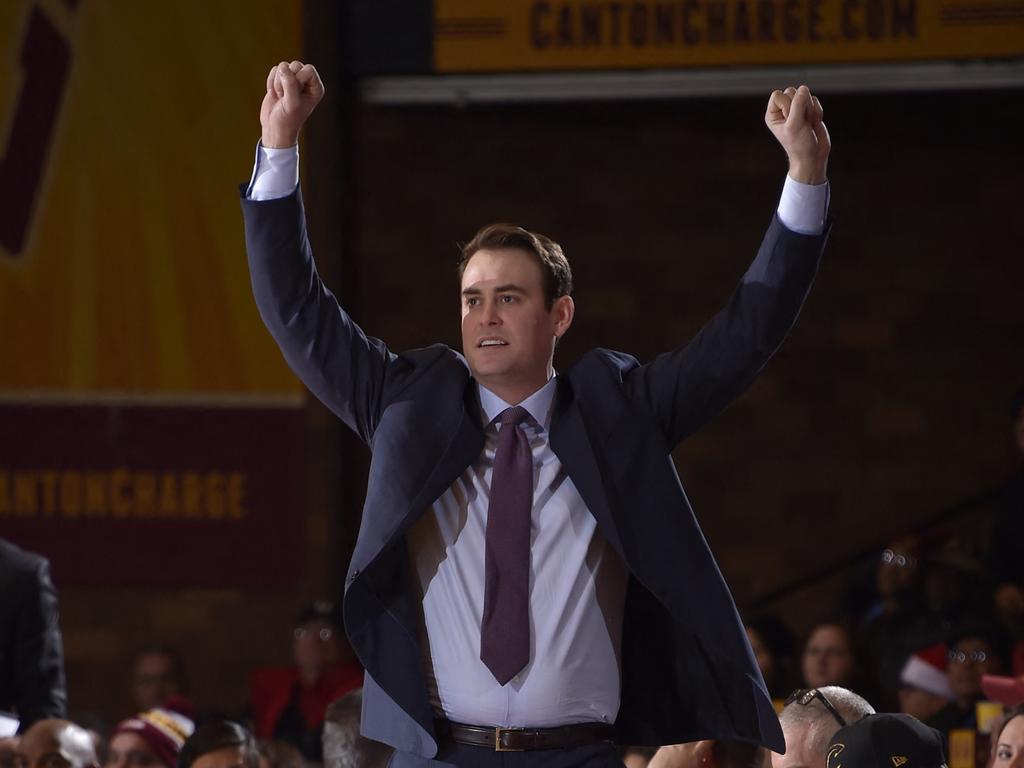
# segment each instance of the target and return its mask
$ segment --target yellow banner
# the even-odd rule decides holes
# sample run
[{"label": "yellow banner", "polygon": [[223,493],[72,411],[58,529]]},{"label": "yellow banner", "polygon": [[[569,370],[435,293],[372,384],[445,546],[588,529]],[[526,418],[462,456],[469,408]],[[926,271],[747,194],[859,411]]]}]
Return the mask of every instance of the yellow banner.
[{"label": "yellow banner", "polygon": [[251,296],[236,188],[251,171],[266,73],[274,62],[301,56],[302,4],[291,0],[176,0],[172,2],[6,0],[0,4],[0,280],[0,391],[262,394],[292,396],[302,391],[260,322]]},{"label": "yellow banner", "polygon": [[434,66],[437,73],[596,69],[665,68],[740,65],[838,63],[1024,56],[1024,1],[1014,0],[508,0],[435,0]]}]

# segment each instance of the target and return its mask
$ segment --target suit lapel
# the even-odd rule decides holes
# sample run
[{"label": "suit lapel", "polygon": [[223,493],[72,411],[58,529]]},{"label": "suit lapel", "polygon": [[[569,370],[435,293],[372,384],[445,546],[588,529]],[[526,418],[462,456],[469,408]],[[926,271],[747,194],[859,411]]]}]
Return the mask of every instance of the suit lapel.
[{"label": "suit lapel", "polygon": [[610,509],[602,478],[602,473],[594,452],[594,441],[589,433],[579,406],[573,395],[571,385],[566,378],[559,376],[557,399],[551,426],[550,442],[552,450],[558,457],[587,507],[596,519],[604,535],[619,554],[623,557],[622,547]]},{"label": "suit lapel", "polygon": [[484,449],[484,435],[480,415],[481,410],[475,380],[469,378],[464,391],[463,406],[446,448],[441,454],[428,479],[398,522],[397,526],[386,539],[391,542],[404,533],[441,495],[447,491],[464,471],[479,458]]}]

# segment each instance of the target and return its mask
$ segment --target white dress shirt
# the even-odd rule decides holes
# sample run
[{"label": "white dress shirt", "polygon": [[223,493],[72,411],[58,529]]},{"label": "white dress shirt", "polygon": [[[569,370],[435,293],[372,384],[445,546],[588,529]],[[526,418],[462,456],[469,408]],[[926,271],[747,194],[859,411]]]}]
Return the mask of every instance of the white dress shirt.
[{"label": "white dress shirt", "polygon": [[500,686],[480,658],[481,622],[484,598],[484,546],[490,485],[499,427],[495,419],[509,404],[479,385],[485,436],[484,453],[407,533],[407,546],[417,589],[422,597],[421,644],[428,688],[435,711],[453,721],[480,725],[521,726],[552,726],[582,722],[614,722],[620,702],[620,642],[627,573],[622,561],[599,532],[595,521],[547,440],[557,383],[554,379],[520,404],[531,416],[521,425],[531,445],[534,467],[529,598],[531,652],[529,664],[505,686]]}]

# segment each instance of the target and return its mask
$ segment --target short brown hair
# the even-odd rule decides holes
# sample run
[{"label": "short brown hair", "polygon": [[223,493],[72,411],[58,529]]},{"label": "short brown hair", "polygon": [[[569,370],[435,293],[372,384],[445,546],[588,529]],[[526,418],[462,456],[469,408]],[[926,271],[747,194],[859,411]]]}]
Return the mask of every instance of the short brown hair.
[{"label": "short brown hair", "polygon": [[571,295],[572,289],[572,277],[570,265],[560,245],[542,234],[531,232],[519,226],[505,223],[495,223],[481,228],[470,242],[462,246],[458,267],[458,273],[461,280],[468,262],[477,251],[485,249],[515,248],[522,250],[535,257],[541,269],[543,289],[548,310],[559,297]]}]

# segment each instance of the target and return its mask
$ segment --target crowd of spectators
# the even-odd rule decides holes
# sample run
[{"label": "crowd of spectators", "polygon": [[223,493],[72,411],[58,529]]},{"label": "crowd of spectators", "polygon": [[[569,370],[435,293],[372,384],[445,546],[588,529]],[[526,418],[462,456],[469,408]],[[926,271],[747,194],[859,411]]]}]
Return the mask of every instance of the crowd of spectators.
[{"label": "crowd of spectators", "polygon": [[[795,689],[838,685],[857,691],[883,711],[909,713],[942,731],[977,727],[975,703],[983,698],[982,675],[1024,675],[1024,490],[1024,465],[1005,483],[965,502],[919,533],[893,537],[851,580],[832,617],[813,625],[801,643],[778,617],[766,614],[749,618],[747,632],[770,693],[779,700]],[[1024,389],[1012,400],[1012,434],[1024,459]]]},{"label": "crowd of spectators", "polygon": [[8,732],[0,731],[0,768],[307,768],[318,764],[333,768],[384,768],[391,751],[359,735],[362,672],[346,653],[333,605],[320,600],[302,612],[294,627],[294,665],[255,669],[250,682],[250,705],[235,721],[215,717],[197,718],[192,701],[184,695],[188,688],[182,659],[172,648],[156,646],[139,651],[133,662],[132,694],[141,711],[121,721],[103,734],[65,719],[52,717],[21,722],[18,734],[13,732],[18,720],[7,719]]}]

